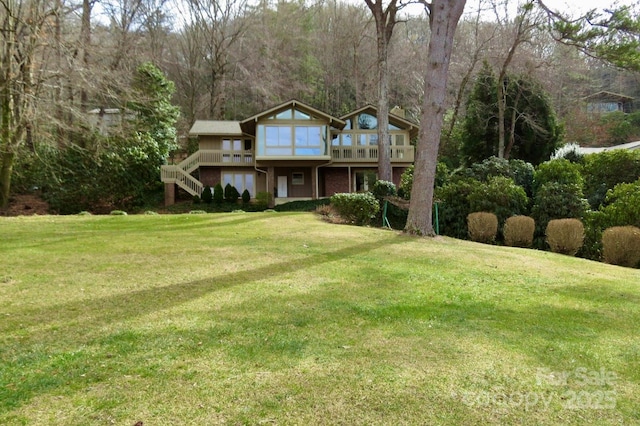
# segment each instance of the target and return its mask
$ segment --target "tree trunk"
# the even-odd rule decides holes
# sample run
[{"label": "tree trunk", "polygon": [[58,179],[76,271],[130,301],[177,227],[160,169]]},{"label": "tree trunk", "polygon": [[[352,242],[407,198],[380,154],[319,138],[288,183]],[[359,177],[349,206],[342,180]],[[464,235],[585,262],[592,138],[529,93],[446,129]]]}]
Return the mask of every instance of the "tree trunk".
[{"label": "tree trunk", "polygon": [[498,97],[498,153],[498,158],[504,158],[505,148],[505,126],[506,102],[505,77],[503,73],[501,73],[497,83]]},{"label": "tree trunk", "polygon": [[0,156],[0,209],[4,209],[8,206],[10,191],[13,162],[15,156],[13,152],[3,152]]},{"label": "tree trunk", "polygon": [[378,179],[388,181],[392,180],[390,157],[389,126],[389,86],[388,63],[388,48],[396,22],[396,16],[398,9],[397,0],[391,0],[385,8],[382,0],[365,0],[367,5],[373,14],[376,25],[378,85],[377,125],[378,135]]},{"label": "tree trunk", "polygon": [[414,176],[409,212],[405,232],[418,235],[433,236],[432,212],[436,166],[445,107],[446,86],[448,78],[448,72],[453,44],[453,39],[458,22],[465,6],[466,0],[433,0],[429,7],[431,36],[428,49],[427,64],[425,74],[423,107],[419,140],[416,149]]},{"label": "tree trunk", "polygon": [[388,58],[388,46],[386,40],[381,47],[380,42],[380,37],[379,35],[378,48],[378,65],[379,91],[377,111],[378,127],[378,179],[391,182],[392,178],[390,159],[389,126],[389,95]]}]

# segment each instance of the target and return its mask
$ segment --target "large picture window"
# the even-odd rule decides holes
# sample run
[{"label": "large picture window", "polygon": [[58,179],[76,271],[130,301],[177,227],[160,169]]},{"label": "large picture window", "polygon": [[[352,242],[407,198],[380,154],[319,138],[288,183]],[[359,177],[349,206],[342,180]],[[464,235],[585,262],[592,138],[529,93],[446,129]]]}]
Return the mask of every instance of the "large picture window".
[{"label": "large picture window", "polygon": [[326,126],[265,125],[258,125],[258,155],[280,157],[297,156],[321,156],[326,155],[327,145],[326,138],[327,130]]},{"label": "large picture window", "polygon": [[255,177],[253,173],[236,173],[224,172],[222,178],[222,185],[224,188],[228,184],[235,187],[241,195],[246,188],[253,199],[255,196]]}]

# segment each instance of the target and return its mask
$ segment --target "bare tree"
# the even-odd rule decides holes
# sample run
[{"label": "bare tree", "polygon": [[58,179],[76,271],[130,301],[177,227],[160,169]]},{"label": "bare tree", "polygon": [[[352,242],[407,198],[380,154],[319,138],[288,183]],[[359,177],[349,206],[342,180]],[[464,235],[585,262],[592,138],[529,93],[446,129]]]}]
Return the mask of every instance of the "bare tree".
[{"label": "bare tree", "polygon": [[391,0],[385,5],[383,0],[365,0],[366,3],[373,15],[376,26],[377,56],[377,68],[378,86],[377,109],[378,151],[378,176],[380,180],[391,181],[392,177],[390,158],[389,128],[389,75],[388,66],[389,46],[394,28],[398,22],[397,16],[398,12],[402,5],[398,0]]},{"label": "bare tree", "polygon": [[56,3],[43,0],[22,1],[18,0],[0,0],[0,37],[2,41],[0,49],[0,209],[8,205],[11,183],[11,178],[14,160],[20,147],[31,138],[36,111],[37,90],[40,82],[37,73],[39,68],[38,55],[48,34],[45,30],[48,25],[52,25],[53,18],[56,14]]},{"label": "bare tree", "polygon": [[423,109],[420,124],[420,134],[416,149],[416,156],[410,206],[405,232],[418,235],[433,236],[432,211],[436,167],[445,107],[446,89],[454,35],[465,5],[466,0],[434,0],[427,4],[429,12],[429,23],[431,30],[431,36],[428,49],[427,64],[425,71]]}]

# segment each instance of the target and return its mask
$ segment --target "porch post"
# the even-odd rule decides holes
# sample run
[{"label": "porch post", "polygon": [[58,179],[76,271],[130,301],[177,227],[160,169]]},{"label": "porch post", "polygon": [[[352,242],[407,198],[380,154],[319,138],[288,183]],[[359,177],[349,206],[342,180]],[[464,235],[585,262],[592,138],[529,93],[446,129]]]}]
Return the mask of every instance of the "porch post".
[{"label": "porch post", "polygon": [[318,198],[318,166],[313,166],[312,169],[311,177],[312,195],[312,199],[315,199],[314,200]]},{"label": "porch post", "polygon": [[275,207],[275,189],[274,185],[276,185],[275,172],[275,168],[271,165],[267,170],[267,192],[270,194],[268,207],[271,208]]},{"label": "porch post", "polygon": [[164,193],[165,197],[165,206],[169,206],[175,204],[175,197],[176,187],[175,183],[171,182],[172,183],[165,183]]}]

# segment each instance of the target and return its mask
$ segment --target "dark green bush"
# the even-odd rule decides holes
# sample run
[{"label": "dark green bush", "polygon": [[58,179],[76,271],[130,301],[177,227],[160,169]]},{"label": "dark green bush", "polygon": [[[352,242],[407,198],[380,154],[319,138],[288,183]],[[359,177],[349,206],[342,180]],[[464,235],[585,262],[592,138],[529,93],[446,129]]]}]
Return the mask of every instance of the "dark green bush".
[{"label": "dark green bush", "polygon": [[[401,176],[400,183],[397,193],[398,196],[406,199],[410,199],[413,181],[414,165],[407,167]],[[438,162],[436,168],[435,187],[439,188],[449,182],[451,173],[447,165],[442,162]]]},{"label": "dark green bush", "polygon": [[530,163],[517,159],[509,160],[509,166],[510,166],[513,179],[516,184],[524,189],[528,197],[533,197],[533,183],[535,170],[534,166]]},{"label": "dark green bush", "polygon": [[484,182],[488,180],[489,178],[499,176],[512,178],[513,174],[508,160],[492,156],[479,163],[472,164],[467,170],[467,175],[479,181]]},{"label": "dark green bush", "polygon": [[400,180],[400,184],[398,190],[398,195],[403,198],[410,199],[411,192],[412,188],[414,167],[413,164],[405,169],[401,176]]},{"label": "dark green bush", "polygon": [[561,158],[541,163],[537,168],[534,175],[533,184],[533,190],[534,194],[544,185],[550,183],[554,183],[570,185],[575,185],[582,190],[584,184],[580,165],[571,162],[563,158]]},{"label": "dark green bush", "polygon": [[244,204],[248,204],[249,203],[251,198],[250,195],[249,191],[246,188],[241,195],[242,201]]},{"label": "dark green bush", "polygon": [[367,225],[376,215],[380,208],[379,204],[375,197],[370,193],[344,193],[334,194],[330,200],[331,204],[342,218],[357,225]]},{"label": "dark green bush", "polygon": [[214,186],[213,191],[213,202],[217,205],[223,204],[222,203],[224,199],[224,191],[221,184],[219,183]]},{"label": "dark green bush", "polygon": [[608,191],[602,208],[601,209],[605,217],[604,219],[607,227],[616,226],[621,226],[630,225],[640,227],[640,178],[632,183],[624,183],[616,185],[613,190]]},{"label": "dark green bush", "polygon": [[523,188],[528,196],[532,196],[532,189],[533,177],[535,169],[532,164],[519,159],[505,160],[494,156],[484,160],[483,162],[474,164],[465,171],[466,175],[482,182],[487,182],[490,178],[499,176],[513,179],[515,183]]},{"label": "dark green bush", "polygon": [[397,194],[396,187],[394,183],[387,181],[381,180],[377,180],[373,186],[372,192],[375,197],[379,200],[381,200],[388,196],[396,196]]},{"label": "dark green bush", "polygon": [[321,198],[323,199],[309,200],[305,200],[293,201],[281,204],[274,207],[274,210],[281,212],[292,211],[315,211],[318,206],[330,204],[330,198]]},{"label": "dark green bush", "polygon": [[268,207],[271,200],[271,194],[268,192],[258,192],[256,195],[256,205],[262,208],[266,208]]},{"label": "dark green bush", "polygon": [[436,188],[436,200],[439,205],[439,216],[440,234],[457,238],[466,239],[468,235],[468,231],[466,219],[471,210],[468,197],[475,187],[481,184],[479,181],[469,178],[462,178],[444,185],[442,188]]},{"label": "dark green bush", "polygon": [[627,150],[613,150],[584,156],[583,173],[585,183],[584,188],[584,193],[590,204],[592,209],[596,210],[603,204],[608,190],[612,189],[617,185],[621,183],[630,183],[634,182],[640,178],[640,150],[631,151]]},{"label": "dark green bush", "polygon": [[200,198],[203,202],[210,205],[213,199],[213,195],[211,187],[207,185],[207,186],[204,187]]},{"label": "dark green bush", "polygon": [[238,198],[239,198],[240,194],[236,188],[230,184],[227,184],[224,189],[224,197],[225,201],[232,203],[233,203],[237,202]]},{"label": "dark green bush", "polygon": [[533,206],[531,210],[531,215],[534,219],[536,223],[536,241],[535,246],[540,249],[544,248],[544,241],[543,237],[549,221],[553,219],[573,218],[582,219],[588,208],[588,204],[582,196],[582,191],[577,185],[556,183],[554,182],[542,185],[536,193]]},{"label": "dark green bush", "polygon": [[523,188],[517,185],[511,178],[499,176],[491,177],[487,182],[476,185],[468,195],[469,206],[471,212],[476,212],[481,211],[494,213],[498,218],[501,227],[508,217],[516,215],[526,214],[529,201]]}]

